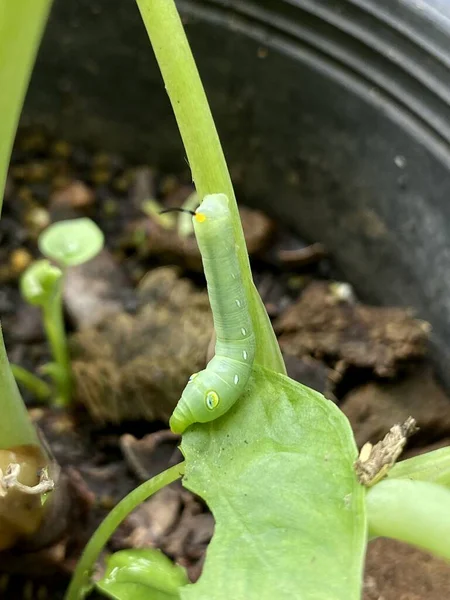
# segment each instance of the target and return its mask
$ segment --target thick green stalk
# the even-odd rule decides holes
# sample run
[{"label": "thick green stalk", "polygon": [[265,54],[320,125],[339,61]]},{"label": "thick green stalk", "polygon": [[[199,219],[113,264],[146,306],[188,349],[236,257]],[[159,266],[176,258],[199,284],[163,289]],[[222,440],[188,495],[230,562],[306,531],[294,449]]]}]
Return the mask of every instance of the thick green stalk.
[{"label": "thick green stalk", "polygon": [[70,584],[65,596],[65,600],[80,600],[86,597],[91,588],[90,577],[96,561],[106,544],[109,538],[124,519],[138,506],[159,490],[180,478],[184,473],[185,464],[183,462],[170,468],[142,484],[131,492],[117,504],[100,525],[89,541],[78,563]]},{"label": "thick green stalk", "polygon": [[420,481],[412,481],[404,479],[386,479],[370,488],[367,494],[368,523],[370,537],[388,537],[400,540],[417,546],[445,559],[450,560],[450,513],[448,508],[450,504],[450,490],[438,484]]},{"label": "thick green stalk", "polygon": [[0,327],[0,387],[1,391],[0,406],[1,413],[0,424],[0,449],[8,449],[18,446],[31,444],[36,445],[40,444],[35,430],[30,420],[9,364]]},{"label": "thick green stalk", "polygon": [[[2,205],[4,190],[11,151],[24,98],[38,46],[51,4],[51,0],[0,0],[0,172],[0,213]],[[10,367],[7,356],[2,334],[0,328],[0,447],[5,448],[17,445],[38,443],[36,433],[30,422]]]},{"label": "thick green stalk", "polygon": [[246,246],[233,188],[220,142],[203,87],[179,16],[173,0],[136,0],[157,59],[174,112],[183,141],[197,192],[201,199],[208,194],[223,193],[229,198],[238,250],[239,261],[243,276],[247,299],[251,312],[256,338],[256,350],[255,363],[281,373],[285,373],[285,366],[267,313],[253,282]]},{"label": "thick green stalk", "polygon": [[1,208],[7,171],[18,122],[37,50],[51,5],[52,0],[0,0],[0,152],[0,212]]}]

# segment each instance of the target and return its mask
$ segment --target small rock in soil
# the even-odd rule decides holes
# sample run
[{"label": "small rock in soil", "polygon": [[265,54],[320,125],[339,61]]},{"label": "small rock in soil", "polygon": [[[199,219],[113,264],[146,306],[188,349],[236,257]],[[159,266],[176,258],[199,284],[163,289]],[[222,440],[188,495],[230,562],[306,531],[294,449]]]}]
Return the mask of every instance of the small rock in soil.
[{"label": "small rock in soil", "polygon": [[11,253],[10,260],[11,273],[14,278],[18,278],[31,263],[33,260],[33,258],[29,251],[24,248],[17,248]]},{"label": "small rock in soil", "polygon": [[275,323],[275,330],[280,335],[279,342],[283,351],[299,357],[309,355],[319,359],[324,358],[331,361],[342,361],[360,368],[371,368],[378,376],[393,377],[405,363],[422,358],[427,351],[429,327],[428,323],[413,318],[410,310],[399,308],[383,308],[367,306],[343,299],[341,294],[336,294],[336,287],[324,282],[314,282],[306,288],[297,304],[290,307]]},{"label": "small rock in soil", "polygon": [[192,373],[204,368],[207,348],[213,329],[212,320],[207,293],[198,291],[188,279],[178,279],[176,269],[162,268],[150,272],[143,281],[138,294],[145,299],[135,316],[124,313],[116,314],[114,318],[105,320],[98,326],[76,334],[72,339],[73,372],[76,401],[85,405],[93,419],[102,422],[118,422],[143,419],[167,421],[179,399],[189,377]]},{"label": "small rock in soil", "polygon": [[49,202],[49,209],[54,220],[55,213],[59,214],[64,213],[64,209],[72,209],[78,212],[83,213],[93,205],[95,201],[95,192],[83,182],[78,180],[72,180],[63,187],[52,192]]},{"label": "small rock in soil", "polygon": [[419,430],[409,444],[422,445],[450,435],[450,400],[436,381],[430,366],[415,369],[397,381],[391,382],[372,382],[354,390],[347,395],[342,402],[341,409],[351,422],[357,444],[360,448],[365,442],[375,443],[382,439],[392,426],[397,423],[402,423],[410,416],[416,419]]},{"label": "small rock in soil", "polygon": [[77,329],[84,329],[92,327],[124,310],[124,306],[134,294],[133,290],[120,266],[105,248],[96,257],[84,264],[68,268],[65,279],[63,296],[66,308]]}]

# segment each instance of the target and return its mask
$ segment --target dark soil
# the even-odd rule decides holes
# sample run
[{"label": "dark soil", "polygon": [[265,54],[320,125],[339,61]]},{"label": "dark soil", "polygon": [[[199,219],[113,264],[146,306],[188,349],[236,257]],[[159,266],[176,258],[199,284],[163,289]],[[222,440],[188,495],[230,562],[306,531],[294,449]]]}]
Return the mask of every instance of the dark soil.
[{"label": "dark soil", "polygon": [[[147,165],[129,165],[122,157],[75,146],[36,130],[21,132],[14,150],[0,230],[0,311],[10,360],[36,372],[50,358],[38,310],[25,304],[17,287],[21,273],[39,254],[36,241],[40,231],[53,221],[79,216],[91,216],[106,234],[106,249],[90,263],[69,270],[64,293],[75,383],[75,408],[67,413],[38,405],[28,390],[22,390],[33,419],[40,427],[71,486],[76,513],[58,543],[38,552],[14,551],[1,556],[0,598],[60,598],[82,549],[99,522],[117,502],[142,481],[180,461],[179,438],[168,431],[167,422],[190,373],[203,368],[211,351],[212,322],[195,239],[181,236],[156,214],[154,200],[166,207],[180,206],[194,192],[187,176],[163,175]],[[411,413],[421,429],[410,441],[407,454],[422,452],[425,447],[447,445],[450,437],[450,401],[436,379],[427,355],[428,325],[404,309],[369,307],[359,303],[351,287],[343,282],[322,244],[308,245],[260,213],[242,207],[241,215],[254,269],[256,283],[278,335],[290,376],[321,392],[338,403],[352,423],[358,444],[381,439],[394,423],[403,422]],[[193,582],[200,577],[205,551],[214,529],[213,518],[203,503],[177,483],[155,495],[124,522],[110,541],[109,550],[134,547],[158,547],[186,568]],[[392,540],[377,540],[369,545],[364,600],[430,600],[447,598],[450,587],[450,565]]]}]

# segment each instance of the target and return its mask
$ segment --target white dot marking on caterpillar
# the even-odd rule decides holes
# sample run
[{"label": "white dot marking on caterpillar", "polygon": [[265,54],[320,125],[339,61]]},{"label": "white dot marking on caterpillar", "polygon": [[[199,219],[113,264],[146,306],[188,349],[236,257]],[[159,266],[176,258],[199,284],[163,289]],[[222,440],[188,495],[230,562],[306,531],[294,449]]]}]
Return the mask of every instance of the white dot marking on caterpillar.
[{"label": "white dot marking on caterpillar", "polygon": [[235,300],[236,306],[240,308],[241,306],[241,301],[238,299]]},{"label": "white dot marking on caterpillar", "polygon": [[245,361],[246,360],[248,359],[248,354],[246,350],[244,350],[242,354]]},{"label": "white dot marking on caterpillar", "polygon": [[234,383],[236,386],[239,382],[239,376],[236,374],[234,377]]},{"label": "white dot marking on caterpillar", "polygon": [[241,328],[241,334],[245,337],[247,334],[247,330],[245,328]]}]

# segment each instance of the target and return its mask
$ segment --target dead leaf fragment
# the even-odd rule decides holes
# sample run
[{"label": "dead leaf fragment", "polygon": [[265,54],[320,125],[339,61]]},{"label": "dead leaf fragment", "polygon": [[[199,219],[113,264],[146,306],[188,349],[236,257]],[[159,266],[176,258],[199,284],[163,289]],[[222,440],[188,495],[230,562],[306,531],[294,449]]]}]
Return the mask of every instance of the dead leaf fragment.
[{"label": "dead leaf fragment", "polygon": [[382,440],[373,446],[369,441],[362,447],[359,457],[354,466],[359,482],[367,487],[372,486],[386,476],[401,454],[409,437],[418,431],[415,419],[409,416],[404,423],[394,425]]}]

